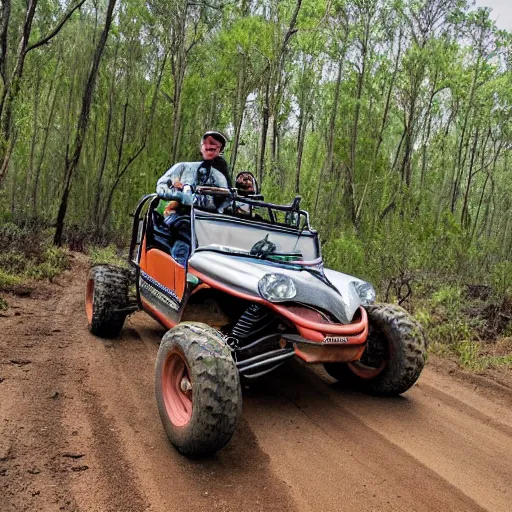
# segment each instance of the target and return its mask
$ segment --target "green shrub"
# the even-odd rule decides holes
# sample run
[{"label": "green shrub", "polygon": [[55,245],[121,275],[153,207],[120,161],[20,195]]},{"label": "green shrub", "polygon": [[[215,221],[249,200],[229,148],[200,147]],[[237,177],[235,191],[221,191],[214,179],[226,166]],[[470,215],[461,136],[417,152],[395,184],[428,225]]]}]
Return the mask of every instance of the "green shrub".
[{"label": "green shrub", "polygon": [[44,252],[43,258],[44,262],[59,271],[66,270],[70,268],[69,254],[61,248],[56,247],[52,246],[52,247],[47,248]]},{"label": "green shrub", "polygon": [[433,307],[437,307],[441,306],[447,308],[451,312],[456,312],[455,310],[459,308],[461,303],[462,292],[461,289],[453,286],[449,286],[440,289],[433,293],[431,300],[431,304]]},{"label": "green shrub", "polygon": [[497,356],[482,356],[479,360],[479,367],[482,369],[504,367],[512,369],[512,354],[507,355]]},{"label": "green shrub", "polygon": [[123,258],[119,255],[119,251],[115,245],[111,244],[106,247],[91,247],[89,250],[89,256],[93,265],[98,264],[111,264],[123,267],[128,267],[128,263],[125,258]]},{"label": "green shrub", "polygon": [[435,341],[449,345],[455,345],[462,342],[466,342],[474,338],[474,332],[470,325],[463,319],[455,318],[448,318],[442,321],[441,321],[427,329],[427,333],[428,339],[435,340]]},{"label": "green shrub", "polygon": [[60,272],[60,270],[53,266],[48,262],[43,262],[43,263],[33,266],[26,272],[27,277],[38,280],[45,279],[53,280]]},{"label": "green shrub", "polygon": [[7,273],[0,268],[0,291],[9,291],[13,290],[16,286],[20,285],[23,281],[20,277]]},{"label": "green shrub", "polygon": [[14,292],[16,287],[23,284],[23,280],[30,279],[52,279],[70,266],[68,252],[52,246],[48,230],[43,229],[38,225],[29,224],[23,228],[11,222],[6,222],[0,225],[0,245],[6,248],[0,256],[0,287]]},{"label": "green shrub", "polygon": [[475,370],[480,367],[480,363],[479,356],[480,346],[477,341],[463,341],[455,345],[455,353],[458,355],[460,364],[464,367]]},{"label": "green shrub", "polygon": [[64,270],[68,269],[70,265],[68,253],[63,249],[55,247],[49,247],[44,250],[39,261],[31,262],[31,265],[27,269],[25,273],[26,276],[33,279],[48,279],[52,280]]},{"label": "green shrub", "polygon": [[30,264],[30,260],[22,252],[14,251],[7,251],[7,252],[0,254],[0,268],[9,273],[20,274],[24,272]]},{"label": "green shrub", "polygon": [[364,248],[360,240],[355,236],[351,234],[344,234],[337,238],[331,238],[323,245],[323,256],[327,266],[344,273],[357,276],[368,275],[365,268],[365,253]]},{"label": "green shrub", "polygon": [[434,322],[434,320],[430,312],[422,307],[417,309],[416,308],[414,315],[415,319],[421,324],[424,329],[429,329],[432,325]]},{"label": "green shrub", "polygon": [[508,296],[512,296],[512,261],[504,261],[494,265],[491,271],[491,283],[495,293],[500,300]]}]

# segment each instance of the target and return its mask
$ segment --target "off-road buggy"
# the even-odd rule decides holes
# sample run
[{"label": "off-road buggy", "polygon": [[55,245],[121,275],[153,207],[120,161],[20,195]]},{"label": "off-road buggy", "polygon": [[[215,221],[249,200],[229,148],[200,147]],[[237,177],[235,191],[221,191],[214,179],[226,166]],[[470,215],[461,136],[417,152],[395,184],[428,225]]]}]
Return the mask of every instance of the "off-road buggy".
[{"label": "off-road buggy", "polygon": [[[235,430],[242,408],[241,381],[252,381],[274,370],[291,358],[298,358],[307,363],[321,363],[329,375],[340,381],[350,380],[351,384],[375,395],[397,395],[405,392],[416,382],[425,364],[426,340],[420,325],[403,309],[395,305],[374,303],[375,294],[371,285],[361,279],[324,268],[317,233],[311,228],[308,213],[300,208],[300,197],[288,206],[266,203],[261,196],[240,197],[235,190],[198,188],[194,194],[214,196],[223,203],[222,213],[203,212],[193,204],[179,231],[167,229],[157,208],[161,198],[154,194],[144,196],[135,210],[132,240],[129,255],[132,271],[106,265],[92,267],[87,281],[86,308],[90,331],[97,336],[112,337],[119,333],[127,314],[142,309],[168,329],[161,342],[157,356],[155,382],[157,404],[164,428],[170,440],[182,454],[197,455],[214,452],[227,444]],[[170,256],[173,244],[185,233],[192,247],[186,266],[181,266]],[[129,301],[129,287],[135,285],[136,305]]]}]

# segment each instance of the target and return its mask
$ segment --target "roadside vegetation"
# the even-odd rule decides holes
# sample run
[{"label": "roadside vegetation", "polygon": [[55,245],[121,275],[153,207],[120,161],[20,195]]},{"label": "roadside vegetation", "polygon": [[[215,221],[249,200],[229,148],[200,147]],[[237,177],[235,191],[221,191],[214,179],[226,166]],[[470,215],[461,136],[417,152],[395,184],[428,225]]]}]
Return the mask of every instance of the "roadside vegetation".
[{"label": "roadside vegetation", "polygon": [[19,226],[11,222],[0,223],[0,246],[4,248],[0,255],[0,311],[8,308],[8,294],[23,295],[29,295],[38,280],[52,280],[64,270],[70,267],[69,253],[67,249],[56,247],[52,244],[52,230],[43,230],[28,226]]},{"label": "roadside vegetation", "polygon": [[[479,277],[461,269],[457,274],[453,268],[447,268],[447,260],[435,268],[435,259],[420,259],[417,268],[389,264],[392,259],[380,254],[373,240],[371,251],[348,236],[346,240],[328,241],[324,246],[324,256],[328,266],[364,277],[374,283],[378,293],[378,301],[398,303],[410,311],[425,328],[430,345],[429,353],[457,360],[460,366],[474,372],[479,372],[494,368],[512,368],[512,262],[497,263],[491,269],[481,273]],[[64,270],[70,268],[70,254],[68,249],[58,248],[52,245],[52,228],[41,231],[7,222],[0,227],[0,243],[10,249],[0,254],[0,311],[8,309],[8,294],[28,295],[41,279],[51,280]],[[102,246],[94,243],[80,247],[89,257],[91,265],[100,264],[110,264],[127,267],[126,247],[112,244]],[[426,246],[424,254],[432,254]]]},{"label": "roadside vegetation", "polygon": [[222,129],[230,139],[224,154],[233,174],[248,169],[256,175],[267,200],[288,203],[297,193],[319,232],[328,266],[367,279],[375,285],[381,300],[401,303],[418,317],[428,331],[433,352],[457,357],[461,365],[477,370],[491,365],[510,365],[512,318],[512,181],[509,176],[512,153],[512,33],[498,29],[488,8],[476,8],[463,0],[258,0],[254,1],[112,0],[71,0],[25,3],[5,0],[0,33],[0,245],[0,308],[5,308],[8,294],[36,279],[52,279],[70,263],[64,247],[89,254],[92,262],[117,262],[128,244],[134,207],[141,195],[154,191],[156,181],[174,162],[197,159],[199,138],[206,129]]},{"label": "roadside vegetation", "polygon": [[120,249],[113,244],[110,244],[105,247],[95,246],[90,246],[88,253],[90,259],[91,265],[102,264],[110,264],[123,267],[128,268],[128,263],[125,254],[128,251]]}]

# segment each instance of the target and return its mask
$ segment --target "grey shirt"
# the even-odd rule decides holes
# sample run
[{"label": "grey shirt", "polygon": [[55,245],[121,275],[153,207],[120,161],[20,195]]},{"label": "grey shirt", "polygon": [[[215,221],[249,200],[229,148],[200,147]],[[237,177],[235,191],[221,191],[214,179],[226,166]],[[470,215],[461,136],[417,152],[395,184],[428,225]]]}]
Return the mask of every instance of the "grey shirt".
[{"label": "grey shirt", "polygon": [[[176,182],[193,187],[198,186],[210,186],[228,188],[227,179],[222,173],[213,167],[207,168],[201,165],[205,162],[182,162],[174,165],[158,180],[156,190],[157,194],[161,195],[177,191],[173,186]],[[196,196],[195,203],[197,206],[211,210],[217,210],[216,206],[212,196]]]},{"label": "grey shirt", "polygon": [[213,186],[227,188],[228,186],[227,180],[223,174],[212,166],[208,172],[204,167],[200,167],[203,162],[182,162],[174,165],[158,180],[156,190],[158,194],[174,191],[173,183],[179,182],[183,185],[189,185],[193,187],[200,185],[205,186]]}]

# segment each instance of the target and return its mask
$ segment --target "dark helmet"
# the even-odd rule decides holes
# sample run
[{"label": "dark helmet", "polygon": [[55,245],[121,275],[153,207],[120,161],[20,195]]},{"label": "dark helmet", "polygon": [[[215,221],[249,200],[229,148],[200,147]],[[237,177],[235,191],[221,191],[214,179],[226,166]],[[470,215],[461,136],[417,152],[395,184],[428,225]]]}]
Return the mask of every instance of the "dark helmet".
[{"label": "dark helmet", "polygon": [[210,130],[205,132],[201,139],[201,143],[202,142],[209,136],[221,143],[221,152],[223,151],[227,142],[227,138],[224,134],[219,131],[214,130]]}]

